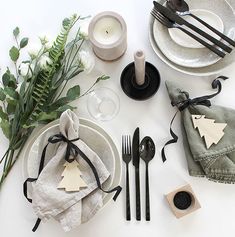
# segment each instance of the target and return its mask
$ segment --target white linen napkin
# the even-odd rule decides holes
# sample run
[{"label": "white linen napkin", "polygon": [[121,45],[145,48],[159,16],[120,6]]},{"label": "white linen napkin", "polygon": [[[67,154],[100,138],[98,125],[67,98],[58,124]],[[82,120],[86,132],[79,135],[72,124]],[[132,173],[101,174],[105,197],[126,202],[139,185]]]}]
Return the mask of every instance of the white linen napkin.
[{"label": "white linen napkin", "polygon": [[[61,175],[64,169],[65,158],[67,143],[62,142],[59,146],[55,155],[48,162],[42,171],[36,183],[33,188],[32,197],[33,208],[37,216],[44,221],[54,218],[60,222],[64,230],[68,231],[89,220],[103,205],[103,194],[101,190],[97,188],[97,183],[92,170],[85,160],[78,156],[77,160],[79,164],[79,169],[81,170],[83,179],[88,186],[77,192],[67,192],[62,189],[57,189],[58,185],[62,179]],[[70,110],[66,110],[61,116],[60,121],[60,132],[69,140],[75,139],[79,137],[79,120],[75,113]],[[83,141],[79,139],[73,143],[90,159],[90,160],[97,170],[101,184],[107,180],[110,174],[96,153],[87,146]],[[54,146],[50,144],[49,146]]]}]

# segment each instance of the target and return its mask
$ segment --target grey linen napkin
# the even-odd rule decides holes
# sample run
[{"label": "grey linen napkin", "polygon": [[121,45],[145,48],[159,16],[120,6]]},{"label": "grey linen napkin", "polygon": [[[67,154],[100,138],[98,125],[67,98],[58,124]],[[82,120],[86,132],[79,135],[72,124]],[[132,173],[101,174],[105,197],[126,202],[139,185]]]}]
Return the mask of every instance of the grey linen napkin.
[{"label": "grey linen napkin", "polygon": [[[54,218],[60,222],[64,230],[68,231],[89,220],[103,205],[103,194],[101,190],[97,189],[97,185],[96,180],[92,171],[88,164],[83,159],[78,157],[79,168],[81,171],[83,179],[88,186],[77,192],[67,192],[62,189],[57,189],[58,185],[62,179],[61,175],[64,169],[65,155],[67,144],[62,142],[57,149],[54,155],[46,164],[33,188],[32,197],[33,203],[33,208],[37,216],[44,221]],[[60,131],[64,136],[70,140],[75,139],[79,137],[79,120],[75,113],[70,110],[66,110],[60,117]],[[96,153],[92,150],[80,139],[79,140],[74,142],[74,143],[90,160],[96,168],[100,179],[101,184],[105,182],[110,175],[108,171]]]},{"label": "grey linen napkin", "polygon": [[[211,180],[224,183],[235,183],[235,110],[223,107],[213,105],[209,107],[201,105],[195,105],[188,107],[181,112],[181,121],[182,131],[185,153],[187,159],[189,174],[193,176],[204,176]],[[206,115],[206,118],[213,119],[219,123],[228,123],[224,130],[224,135],[218,144],[214,144],[208,149],[206,148],[204,140],[200,136],[196,128],[194,129],[191,117],[192,114],[195,114],[195,107],[198,114]],[[186,95],[182,91],[179,86],[175,83],[167,81],[166,85],[171,102],[175,104],[183,101],[187,99]]]}]

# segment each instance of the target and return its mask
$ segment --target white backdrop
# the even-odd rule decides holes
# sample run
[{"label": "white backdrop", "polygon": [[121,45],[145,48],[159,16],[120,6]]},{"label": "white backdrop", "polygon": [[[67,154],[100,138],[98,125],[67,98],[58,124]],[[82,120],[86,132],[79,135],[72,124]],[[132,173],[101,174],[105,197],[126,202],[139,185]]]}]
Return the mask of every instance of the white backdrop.
[{"label": "white backdrop", "polygon": [[[166,237],[175,236],[187,237],[232,235],[235,231],[234,221],[235,217],[235,185],[216,184],[203,179],[190,177],[187,172],[186,160],[184,155],[181,136],[178,143],[167,147],[168,163],[163,165],[160,158],[160,149],[169,136],[169,123],[175,111],[171,106],[164,84],[165,80],[178,81],[185,90],[189,90],[192,96],[201,95],[212,92],[211,83],[215,77],[205,78],[192,77],[176,72],[160,61],[151,48],[148,38],[148,28],[149,14],[152,7],[152,1],[130,0],[102,0],[96,1],[88,0],[84,1],[74,0],[45,0],[37,1],[23,0],[19,1],[13,0],[1,1],[0,12],[1,31],[0,46],[0,64],[3,71],[9,63],[8,52],[13,42],[12,31],[15,26],[19,26],[23,36],[29,36],[32,41],[36,40],[36,36],[44,34],[54,37],[59,30],[60,24],[63,18],[74,13],[85,15],[93,15],[104,10],[112,10],[121,14],[126,21],[128,29],[128,49],[126,53],[120,60],[110,63],[106,63],[96,59],[96,69],[112,77],[109,81],[103,82],[98,86],[106,86],[112,88],[119,94],[121,106],[118,116],[110,122],[98,123],[112,136],[119,148],[122,134],[133,134],[135,127],[140,126],[141,136],[150,135],[156,143],[157,153],[150,166],[151,210],[152,217],[151,222],[146,222],[144,216],[144,164],[141,162],[142,204],[143,213],[141,222],[135,222],[134,201],[134,172],[131,166],[131,188],[132,222],[125,222],[125,205],[124,191],[116,203],[112,202],[88,223],[69,233],[64,233],[59,225],[53,221],[41,225],[36,233],[32,233],[31,229],[35,222],[36,218],[30,205],[23,197],[22,188],[23,179],[22,174],[22,158],[17,162],[0,193],[0,235],[8,237],[15,236],[23,237],[38,236],[55,236],[59,237],[66,236],[71,237],[78,236],[82,237],[127,236],[162,236]],[[139,48],[145,51],[147,60],[155,65],[160,71],[162,83],[158,93],[150,100],[143,102],[136,102],[125,96],[120,87],[119,80],[122,69],[133,60],[133,52]],[[202,206],[200,210],[179,220],[172,215],[164,198],[165,193],[187,182],[191,184]],[[234,65],[224,71],[223,75],[231,77],[223,85],[222,93],[212,101],[217,104],[235,108],[235,70]],[[87,77],[82,74],[74,80],[73,84],[79,83],[85,91],[95,79],[96,71],[91,76]],[[86,97],[74,103],[79,107],[77,113],[81,116],[91,119],[86,108]],[[4,153],[8,142],[0,131],[0,156]],[[175,122],[175,131],[180,135],[179,116]]]}]

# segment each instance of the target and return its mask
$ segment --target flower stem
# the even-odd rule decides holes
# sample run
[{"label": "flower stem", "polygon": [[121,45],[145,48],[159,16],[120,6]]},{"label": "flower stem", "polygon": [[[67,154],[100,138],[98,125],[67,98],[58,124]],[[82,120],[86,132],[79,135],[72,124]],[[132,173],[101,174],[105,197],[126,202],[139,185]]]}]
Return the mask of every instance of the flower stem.
[{"label": "flower stem", "polygon": [[97,83],[96,81],[94,84],[93,82],[93,85],[80,96],[78,97],[81,98],[86,95],[90,93],[93,88]]}]

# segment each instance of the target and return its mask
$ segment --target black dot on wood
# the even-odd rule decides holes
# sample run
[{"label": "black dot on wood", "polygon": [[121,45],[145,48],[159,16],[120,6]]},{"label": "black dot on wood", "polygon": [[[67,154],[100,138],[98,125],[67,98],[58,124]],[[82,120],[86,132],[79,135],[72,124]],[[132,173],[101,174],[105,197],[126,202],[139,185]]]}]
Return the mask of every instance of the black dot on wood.
[{"label": "black dot on wood", "polygon": [[181,210],[184,210],[190,207],[192,203],[192,199],[191,195],[187,192],[183,191],[179,191],[181,192],[176,193],[173,200],[175,207],[176,207]]}]

